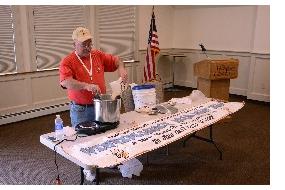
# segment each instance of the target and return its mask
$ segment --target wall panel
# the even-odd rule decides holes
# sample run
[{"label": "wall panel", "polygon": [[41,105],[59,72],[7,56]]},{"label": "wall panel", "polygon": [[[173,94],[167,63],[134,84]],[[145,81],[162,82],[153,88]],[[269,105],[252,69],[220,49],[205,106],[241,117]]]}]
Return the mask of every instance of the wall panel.
[{"label": "wall panel", "polygon": [[247,94],[248,98],[251,99],[269,102],[270,100],[270,60],[269,56],[265,55],[260,55],[256,54],[252,59],[250,72],[249,77],[248,93]]},{"label": "wall panel", "polygon": [[27,100],[28,100],[27,96],[28,92],[27,92],[29,88],[27,88],[26,83],[26,79],[23,77],[19,77],[16,79],[9,79],[6,81],[0,81],[1,96],[0,101],[0,113],[6,113],[6,110],[8,110],[20,108],[25,107],[27,104]]},{"label": "wall panel", "polygon": [[36,76],[32,76],[31,79],[32,91],[33,103],[34,105],[38,105],[45,106],[46,104],[50,104],[51,102],[55,102],[66,99],[66,90],[62,89],[59,83],[59,77],[58,72],[56,72],[48,75]]},{"label": "wall panel", "polygon": [[246,96],[247,95],[247,91],[249,79],[249,74],[251,58],[250,55],[237,54],[235,55],[228,54],[227,56],[230,58],[234,58],[239,60],[238,74],[238,78],[234,79],[231,79],[230,84],[230,93],[240,95]]}]

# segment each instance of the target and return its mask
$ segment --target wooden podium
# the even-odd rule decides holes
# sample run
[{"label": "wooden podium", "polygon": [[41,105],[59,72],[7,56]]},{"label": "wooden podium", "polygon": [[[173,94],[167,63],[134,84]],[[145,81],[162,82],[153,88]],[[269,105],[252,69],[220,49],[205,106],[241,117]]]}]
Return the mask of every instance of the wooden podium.
[{"label": "wooden podium", "polygon": [[238,68],[239,60],[237,59],[229,59],[219,60],[207,59],[201,61],[194,64],[194,75],[199,77],[198,78],[197,85],[197,89],[204,93],[206,95],[205,96],[209,97],[223,100],[228,101],[229,99],[229,93],[230,79],[233,79],[238,77]]}]

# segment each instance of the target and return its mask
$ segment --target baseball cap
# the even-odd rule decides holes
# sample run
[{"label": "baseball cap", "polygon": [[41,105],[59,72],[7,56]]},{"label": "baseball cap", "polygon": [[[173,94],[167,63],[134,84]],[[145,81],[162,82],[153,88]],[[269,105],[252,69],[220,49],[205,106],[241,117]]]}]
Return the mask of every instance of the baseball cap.
[{"label": "baseball cap", "polygon": [[89,39],[92,39],[93,38],[90,33],[90,32],[87,28],[81,27],[76,28],[73,32],[72,37],[73,40],[77,40],[78,41],[83,42]]}]

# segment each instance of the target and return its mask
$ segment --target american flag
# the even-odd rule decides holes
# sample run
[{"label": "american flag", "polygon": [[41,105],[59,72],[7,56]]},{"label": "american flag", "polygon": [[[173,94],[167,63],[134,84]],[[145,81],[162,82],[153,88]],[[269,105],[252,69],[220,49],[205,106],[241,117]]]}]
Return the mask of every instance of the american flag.
[{"label": "american flag", "polygon": [[155,23],[155,15],[153,11],[152,13],[151,23],[150,26],[149,35],[147,49],[146,60],[144,66],[144,82],[146,82],[156,78],[156,74],[155,59],[156,55],[160,52],[159,45],[157,31]]}]

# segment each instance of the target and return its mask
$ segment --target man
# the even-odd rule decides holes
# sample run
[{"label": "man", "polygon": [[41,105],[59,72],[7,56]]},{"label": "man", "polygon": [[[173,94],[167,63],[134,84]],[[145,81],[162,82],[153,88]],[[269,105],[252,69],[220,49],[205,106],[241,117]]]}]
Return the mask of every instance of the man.
[{"label": "man", "polygon": [[89,30],[87,28],[79,27],[73,31],[72,38],[74,47],[74,51],[72,52],[62,60],[59,70],[60,74],[60,83],[62,87],[67,89],[68,97],[71,101],[70,106],[70,113],[71,123],[73,127],[82,122],[88,121],[92,121],[95,119],[93,101],[94,96],[98,93],[106,94],[106,89],[104,76],[104,72],[113,72],[117,70],[124,83],[126,83],[127,79],[127,73],[124,66],[123,62],[116,56],[110,55],[96,49],[92,49],[92,37]]}]

